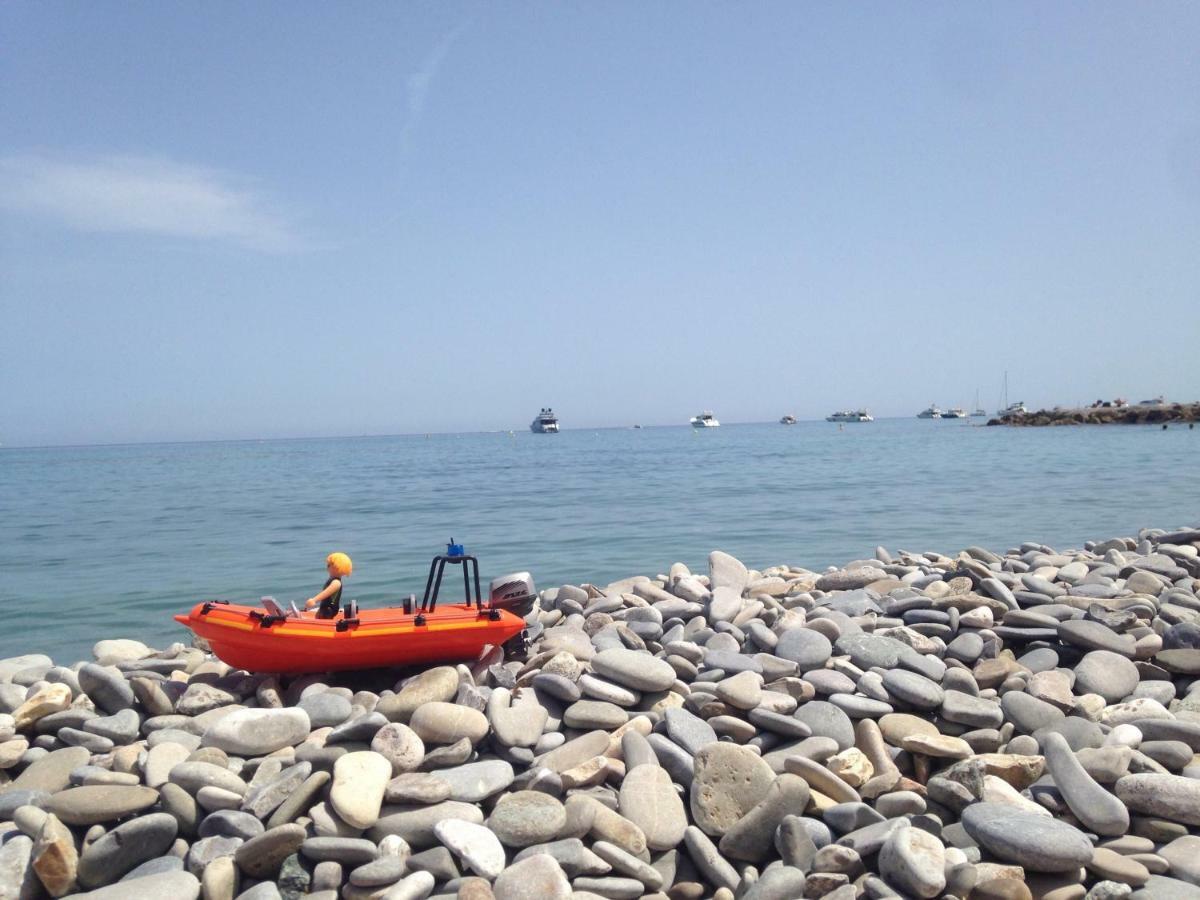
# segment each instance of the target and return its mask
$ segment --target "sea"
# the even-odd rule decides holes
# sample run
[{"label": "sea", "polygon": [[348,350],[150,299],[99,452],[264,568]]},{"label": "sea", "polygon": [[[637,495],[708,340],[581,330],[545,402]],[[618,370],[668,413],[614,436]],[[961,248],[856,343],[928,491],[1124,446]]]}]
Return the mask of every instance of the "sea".
[{"label": "sea", "polygon": [[[528,570],[539,588],[663,573],[677,560],[705,573],[710,550],[726,550],[754,568],[787,563],[817,569],[873,555],[875,547],[953,553],[973,544],[1001,551],[1029,540],[1064,549],[1154,526],[1168,528],[1200,523],[1200,431],[1181,426],[982,427],[982,419],[929,421],[912,418],[861,423],[735,424],[699,430],[685,426],[606,429],[569,428],[556,435],[515,432],[0,449],[0,658],[41,651],[63,664],[91,657],[91,646],[100,638],[131,637],[161,648],[191,636],[171,618],[201,600],[256,601],[263,596],[302,603],[325,583],[324,559],[332,550],[347,552],[355,565],[345,591],[363,606],[395,604],[424,590],[431,560],[452,539],[478,558],[483,579]],[[442,597],[458,597],[463,581],[452,572]]]}]

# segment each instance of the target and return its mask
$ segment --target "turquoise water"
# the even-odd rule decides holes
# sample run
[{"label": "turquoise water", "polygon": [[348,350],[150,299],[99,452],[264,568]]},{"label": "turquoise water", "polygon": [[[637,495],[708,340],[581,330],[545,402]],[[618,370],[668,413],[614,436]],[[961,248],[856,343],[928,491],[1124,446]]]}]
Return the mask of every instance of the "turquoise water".
[{"label": "turquoise water", "polygon": [[1001,550],[1027,539],[1059,546],[1200,521],[1200,430],[1121,427],[1018,429],[972,427],[964,422],[905,419],[862,424],[732,425],[697,432],[688,427],[565,431],[558,435],[488,434],[0,450],[0,613],[0,657],[41,650],[64,662],[86,657],[94,640],[133,636],[160,647],[187,634],[169,618],[202,598],[303,600],[321,588],[326,553],[343,549],[355,560],[351,594],[367,605],[422,592],[430,558],[452,536],[480,558],[483,578],[528,568],[540,587],[662,572],[676,559],[705,572],[707,553],[720,547],[756,567],[788,562],[814,568],[871,555],[874,546],[951,552],[973,543]]}]

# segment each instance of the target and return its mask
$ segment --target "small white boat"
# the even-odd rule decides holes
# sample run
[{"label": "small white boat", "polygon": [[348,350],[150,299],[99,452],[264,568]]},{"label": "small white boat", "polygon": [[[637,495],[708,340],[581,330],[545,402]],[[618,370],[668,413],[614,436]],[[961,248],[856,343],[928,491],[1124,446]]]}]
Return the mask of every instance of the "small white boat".
[{"label": "small white boat", "polygon": [[939,419],[943,417],[943,412],[935,404],[931,404],[928,408],[917,414],[917,418],[922,419]]},{"label": "small white boat", "polygon": [[1008,405],[1002,410],[998,411],[997,416],[1004,417],[1019,415],[1024,415],[1028,413],[1028,409],[1021,400]]},{"label": "small white boat", "polygon": [[558,419],[551,408],[543,408],[530,424],[530,430],[534,433],[559,433],[559,427]]},{"label": "small white boat", "polygon": [[826,417],[826,421],[842,423],[847,422],[873,422],[873,418],[866,409],[861,409],[857,410],[844,410],[838,411]]},{"label": "small white boat", "polygon": [[796,417],[790,414],[786,414],[780,418],[780,424],[787,425],[793,425],[797,423]]},{"label": "small white boat", "polygon": [[942,418],[952,419],[967,418],[968,416],[964,408],[955,407],[942,413]]},{"label": "small white boat", "polygon": [[698,428],[708,428],[719,427],[720,423],[715,417],[711,411],[707,410],[691,418],[690,422],[693,427]]}]

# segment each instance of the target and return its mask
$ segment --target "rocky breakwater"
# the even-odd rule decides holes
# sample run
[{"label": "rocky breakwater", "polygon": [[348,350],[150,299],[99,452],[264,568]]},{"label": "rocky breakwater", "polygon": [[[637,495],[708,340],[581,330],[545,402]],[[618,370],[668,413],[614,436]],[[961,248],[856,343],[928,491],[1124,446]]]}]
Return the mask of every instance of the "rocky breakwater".
[{"label": "rocky breakwater", "polygon": [[716,551],[703,575],[676,563],[660,576],[547,590],[529,619],[534,642],[524,659],[504,659],[497,651],[471,666],[441,666],[400,678],[375,673],[287,680],[235,671],[190,646],[156,651],[133,640],[101,641],[92,662],[63,667],[37,654],[0,661],[0,899],[62,897],[215,900],[286,898],[531,900],[621,898],[784,900],[788,898],[1200,898],[1200,530],[1152,531],[1065,551],[1027,543],[1000,556],[974,546],[954,555],[885,551],[827,572],[782,565],[757,572]]},{"label": "rocky breakwater", "polygon": [[1048,410],[1044,409],[1026,413],[1006,414],[989,420],[986,425],[1041,426],[1072,425],[1106,425],[1113,424],[1136,425],[1179,423],[1193,424],[1200,421],[1200,402],[1140,406],[1108,407],[1091,407],[1070,409],[1056,408]]}]

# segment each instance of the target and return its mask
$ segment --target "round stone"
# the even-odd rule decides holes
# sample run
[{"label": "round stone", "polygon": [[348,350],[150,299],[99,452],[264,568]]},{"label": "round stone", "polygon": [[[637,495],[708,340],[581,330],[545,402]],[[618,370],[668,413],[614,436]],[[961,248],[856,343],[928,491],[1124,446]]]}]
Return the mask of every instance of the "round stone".
[{"label": "round stone", "polygon": [[796,662],[800,673],[822,668],[832,655],[833,648],[829,638],[817,631],[804,627],[788,629],[780,635],[773,655]]},{"label": "round stone", "polygon": [[1096,650],[1086,654],[1074,668],[1076,678],[1073,690],[1078,694],[1092,693],[1100,695],[1109,703],[1115,703],[1130,695],[1139,683],[1140,675],[1134,663],[1124,655],[1105,650]]},{"label": "round stone", "polygon": [[397,722],[392,722],[380,728],[371,741],[371,749],[388,760],[392,767],[393,776],[414,771],[420,767],[425,755],[425,747],[420,737],[407,725]]},{"label": "round stone", "polygon": [[392,771],[391,763],[381,755],[372,751],[357,751],[340,756],[335,764],[330,794],[330,803],[336,813],[352,828],[363,829],[371,827],[378,819],[386,786],[391,777]]},{"label": "round stone", "polygon": [[848,715],[836,705],[825,701],[810,701],[800,705],[792,717],[808,726],[813,736],[822,736],[831,738],[837,743],[839,752],[854,745],[854,727]]},{"label": "round stone", "polygon": [[567,820],[565,807],[558,799],[542,792],[525,790],[513,792],[502,797],[497,803],[487,821],[487,826],[505,846],[516,848],[522,848],[553,840],[565,826]]},{"label": "round stone", "polygon": [[766,795],[776,776],[768,763],[748,748],[730,744],[718,743],[706,747],[696,754],[694,774],[690,792],[690,803],[693,821],[709,835],[723,835],[748,813]]}]

